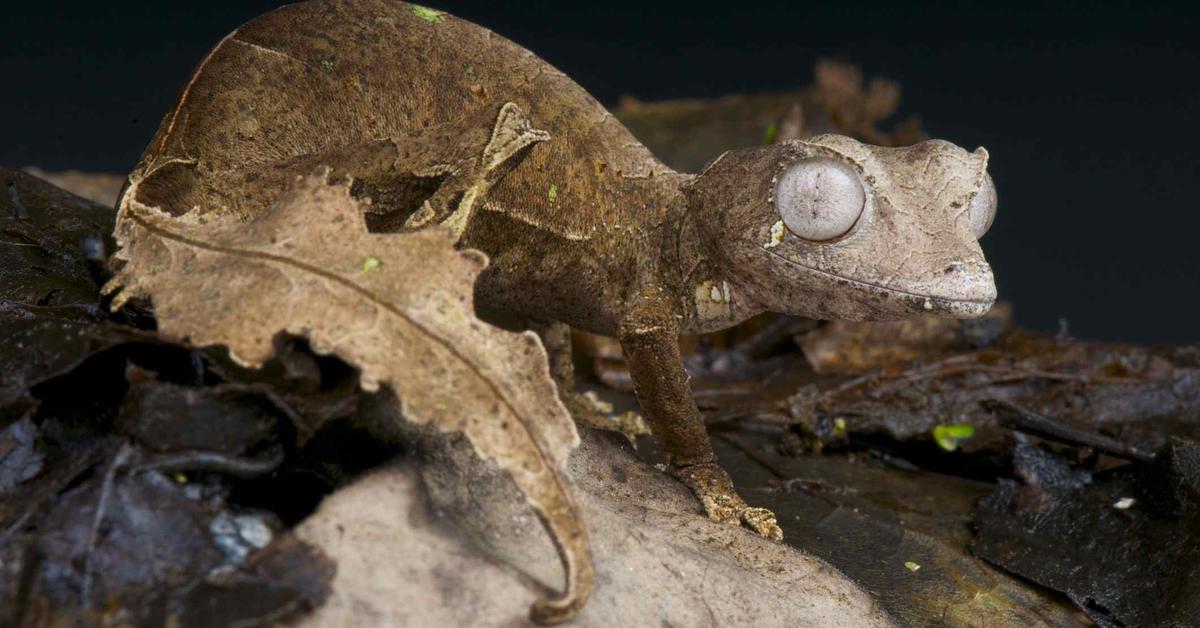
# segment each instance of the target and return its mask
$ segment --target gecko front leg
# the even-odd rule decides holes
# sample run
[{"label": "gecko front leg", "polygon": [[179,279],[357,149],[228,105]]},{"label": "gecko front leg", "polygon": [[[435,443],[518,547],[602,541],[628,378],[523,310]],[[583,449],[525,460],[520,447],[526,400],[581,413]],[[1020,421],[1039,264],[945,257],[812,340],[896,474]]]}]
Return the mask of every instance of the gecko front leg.
[{"label": "gecko front leg", "polygon": [[692,395],[678,345],[678,323],[669,300],[661,290],[649,289],[642,292],[620,326],[619,337],[641,408],[676,477],[689,487],[701,502],[709,518],[720,522],[746,525],[762,536],[782,541],[782,533],[771,510],[749,507],[736,492],[729,476],[719,465]]}]

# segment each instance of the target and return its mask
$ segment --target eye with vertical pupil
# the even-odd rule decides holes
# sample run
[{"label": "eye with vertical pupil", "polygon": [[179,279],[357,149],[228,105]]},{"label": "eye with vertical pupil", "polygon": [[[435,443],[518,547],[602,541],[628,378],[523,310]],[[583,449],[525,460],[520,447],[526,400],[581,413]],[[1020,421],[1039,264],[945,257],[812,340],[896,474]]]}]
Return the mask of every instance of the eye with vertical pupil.
[{"label": "eye with vertical pupil", "polygon": [[994,219],[997,205],[997,192],[992,178],[986,172],[979,189],[971,202],[969,219],[972,230],[977,239],[982,237],[989,229]]},{"label": "eye with vertical pupil", "polygon": [[815,241],[829,240],[845,234],[853,227],[863,212],[865,204],[865,192],[859,176],[850,166],[834,159],[819,157],[804,160],[792,165],[778,180],[774,196],[776,209],[788,229],[799,238]]}]

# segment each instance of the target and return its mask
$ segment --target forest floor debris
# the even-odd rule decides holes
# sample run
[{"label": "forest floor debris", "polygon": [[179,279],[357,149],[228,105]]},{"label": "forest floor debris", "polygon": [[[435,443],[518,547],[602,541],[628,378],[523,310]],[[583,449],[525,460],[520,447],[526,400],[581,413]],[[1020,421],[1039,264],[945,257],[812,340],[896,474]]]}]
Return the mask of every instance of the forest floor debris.
[{"label": "forest floor debris", "polygon": [[[772,625],[855,616],[867,625],[1196,625],[1200,522],[1200,348],[1155,348],[1039,336],[1014,327],[1004,308],[979,321],[917,321],[869,325],[764,317],[729,333],[688,341],[693,386],[724,465],[750,503],[775,510],[789,546],[707,521],[682,486],[657,471],[654,442],[641,436],[636,451],[614,435],[587,431],[570,462],[596,547],[598,585],[579,623],[619,618]],[[360,619],[355,608],[398,618],[496,623],[524,617],[529,601],[557,587],[560,567],[536,518],[496,468],[464,454],[462,442],[371,422],[382,397],[359,392],[357,371],[292,337],[276,338],[275,357],[258,370],[240,367],[223,350],[201,349],[159,336],[153,314],[134,303],[110,315],[98,288],[109,276],[113,212],[17,171],[0,169],[5,188],[0,197],[0,625],[121,622],[139,625],[268,625],[290,618],[320,626]],[[831,130],[892,144],[922,137],[913,121],[883,132],[878,126],[894,109],[899,90],[830,64],[810,91],[701,102],[626,104],[617,114],[671,165],[685,168],[726,148]],[[579,339],[592,356],[590,389],[619,413],[635,409],[619,354],[601,339]]]}]

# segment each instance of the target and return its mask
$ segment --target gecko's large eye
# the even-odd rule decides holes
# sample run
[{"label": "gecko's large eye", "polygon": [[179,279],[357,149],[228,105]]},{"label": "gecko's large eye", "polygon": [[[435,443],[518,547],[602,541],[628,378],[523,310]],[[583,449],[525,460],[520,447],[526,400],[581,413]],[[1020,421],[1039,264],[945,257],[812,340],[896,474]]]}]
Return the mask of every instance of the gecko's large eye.
[{"label": "gecko's large eye", "polygon": [[836,238],[848,232],[863,213],[866,196],[859,175],[846,164],[830,158],[819,157],[801,161],[790,167],[779,179],[774,194],[776,209],[788,229],[797,236],[806,240],[823,241]]},{"label": "gecko's large eye", "polygon": [[997,205],[997,192],[992,178],[985,173],[984,179],[971,203],[969,219],[973,233],[977,239],[982,237],[989,229],[994,219]]}]

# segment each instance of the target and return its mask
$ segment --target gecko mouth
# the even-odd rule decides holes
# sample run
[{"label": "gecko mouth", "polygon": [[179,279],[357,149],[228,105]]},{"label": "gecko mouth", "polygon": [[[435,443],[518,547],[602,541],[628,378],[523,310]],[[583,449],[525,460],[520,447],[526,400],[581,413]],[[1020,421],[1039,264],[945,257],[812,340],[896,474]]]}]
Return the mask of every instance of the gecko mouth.
[{"label": "gecko mouth", "polygon": [[928,311],[947,312],[957,316],[979,316],[987,312],[995,302],[994,289],[992,297],[976,299],[955,298],[911,291],[856,279],[823,270],[797,262],[767,249],[768,254],[792,266],[814,274],[840,282],[845,282],[868,291],[877,291],[901,298]]}]

